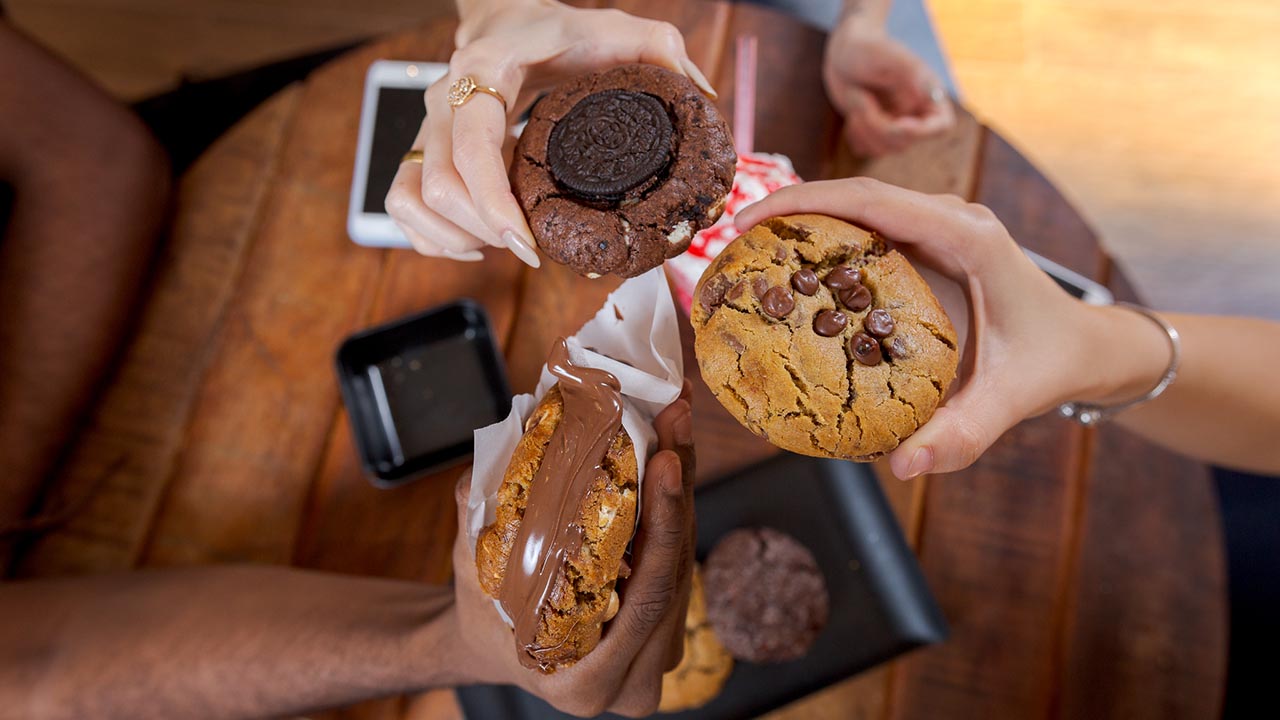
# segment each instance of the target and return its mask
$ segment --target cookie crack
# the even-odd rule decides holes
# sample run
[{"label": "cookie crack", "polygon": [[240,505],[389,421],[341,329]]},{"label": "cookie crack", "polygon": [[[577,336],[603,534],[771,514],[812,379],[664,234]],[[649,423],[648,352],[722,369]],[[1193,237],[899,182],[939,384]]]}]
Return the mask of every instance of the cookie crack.
[{"label": "cookie crack", "polygon": [[744,422],[748,422],[747,415],[749,405],[746,401],[733,386],[732,383],[727,382],[722,384],[722,390],[726,391],[742,408],[742,415]]},{"label": "cookie crack", "polygon": [[957,350],[955,342],[948,337],[940,328],[929,322],[921,320],[919,324],[927,330],[937,340],[953,351]]},{"label": "cookie crack", "polygon": [[890,397],[911,408],[913,417],[917,427],[921,424],[920,414],[916,405],[903,395],[899,394],[894,384],[892,373],[886,381],[886,384],[890,393]]}]

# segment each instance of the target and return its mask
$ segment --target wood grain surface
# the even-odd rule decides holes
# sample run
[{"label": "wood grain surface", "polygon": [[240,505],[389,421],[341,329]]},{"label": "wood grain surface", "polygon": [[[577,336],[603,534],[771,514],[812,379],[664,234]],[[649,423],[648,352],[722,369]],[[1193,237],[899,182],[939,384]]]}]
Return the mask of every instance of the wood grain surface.
[{"label": "wood grain surface", "polygon": [[[506,253],[490,253],[482,264],[456,264],[354,245],[345,237],[345,213],[364,71],[372,59],[448,59],[454,24],[443,20],[351,52],[273,98],[217,143],[182,180],[178,209],[151,296],[121,367],[57,481],[69,489],[91,485],[115,464],[83,514],[26,546],[14,574],[30,578],[147,566],[252,561],[441,583],[450,577],[455,469],[389,491],[373,489],[361,473],[332,369],[333,351],[348,333],[464,295],[479,299],[495,325],[515,392],[531,389],[552,339],[577,330],[617,281],[588,281],[551,262],[532,272]],[[1203,468],[1113,429],[1091,433],[1050,417],[1018,425],[969,471],[904,483],[880,476],[952,628],[952,639],[826,689],[772,714],[771,718],[1120,717],[1204,718],[1217,715],[1225,671],[1225,581],[1218,521]],[[892,158],[862,165],[839,145],[839,121],[825,100],[819,78],[822,35],[765,9],[715,3],[629,0],[618,6],[675,23],[719,92],[722,111],[732,109],[733,40],[746,33],[761,39],[756,148],[789,155],[804,178],[862,173],[928,192],[949,192],[989,204],[1025,245],[1128,293],[1079,215],[1017,150],[962,111],[954,132]],[[698,379],[686,322],[686,370],[695,384],[695,427],[700,480],[721,475],[778,452],[734,423]],[[333,710],[332,718],[456,718],[461,714],[451,692],[443,690]]]}]

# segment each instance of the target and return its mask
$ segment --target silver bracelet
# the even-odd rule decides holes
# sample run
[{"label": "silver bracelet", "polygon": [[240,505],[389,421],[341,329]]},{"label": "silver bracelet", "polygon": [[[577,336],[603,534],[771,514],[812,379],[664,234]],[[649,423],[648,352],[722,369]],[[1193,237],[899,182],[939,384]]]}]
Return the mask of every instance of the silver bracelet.
[{"label": "silver bracelet", "polygon": [[1117,302],[1116,307],[1123,307],[1143,315],[1158,325],[1167,335],[1171,352],[1171,358],[1166,370],[1156,385],[1147,393],[1133,400],[1115,405],[1105,406],[1093,403],[1069,402],[1062,404],[1058,409],[1059,415],[1065,418],[1074,420],[1084,426],[1098,425],[1123,411],[1154,399],[1163,393],[1175,381],[1181,358],[1181,340],[1178,331],[1162,318],[1148,309],[1131,303]]}]

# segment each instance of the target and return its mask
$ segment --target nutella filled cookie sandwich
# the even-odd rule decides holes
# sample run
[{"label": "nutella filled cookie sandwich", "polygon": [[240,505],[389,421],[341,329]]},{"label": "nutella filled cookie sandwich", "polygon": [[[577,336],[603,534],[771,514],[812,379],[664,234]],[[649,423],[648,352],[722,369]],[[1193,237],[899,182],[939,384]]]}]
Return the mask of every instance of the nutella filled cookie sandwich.
[{"label": "nutella filled cookie sandwich", "polygon": [[537,245],[551,258],[590,278],[610,274],[634,277],[684,252],[697,232],[713,224],[721,215],[734,177],[736,156],[729,128],[713,104],[684,76],[655,66],[635,64],[577,77],[557,87],[535,105],[518,145],[511,173],[513,191],[527,216]]},{"label": "nutella filled cookie sandwich", "polygon": [[616,614],[620,601],[614,589],[619,577],[629,573],[623,557],[637,525],[638,467],[634,444],[622,425],[623,405],[618,379],[607,371],[572,364],[564,339],[556,342],[546,366],[557,380],[530,415],[498,489],[495,520],[481,531],[476,546],[476,563],[480,586],[497,601],[513,627],[518,655],[523,665],[546,672],[577,662],[598,644],[604,623]]}]

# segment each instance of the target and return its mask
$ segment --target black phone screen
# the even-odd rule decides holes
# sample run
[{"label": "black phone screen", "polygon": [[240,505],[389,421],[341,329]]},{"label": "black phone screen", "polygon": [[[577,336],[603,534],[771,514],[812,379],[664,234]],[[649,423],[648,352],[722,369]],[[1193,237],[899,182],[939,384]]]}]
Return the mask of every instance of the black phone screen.
[{"label": "black phone screen", "polygon": [[1060,287],[1073,296],[1078,299],[1083,299],[1087,291],[1078,285],[1050,272],[1046,272]]},{"label": "black phone screen", "polygon": [[384,88],[379,89],[375,113],[374,127],[363,208],[364,213],[385,214],[384,202],[403,156],[410,148],[425,115],[424,90],[412,88]]}]

